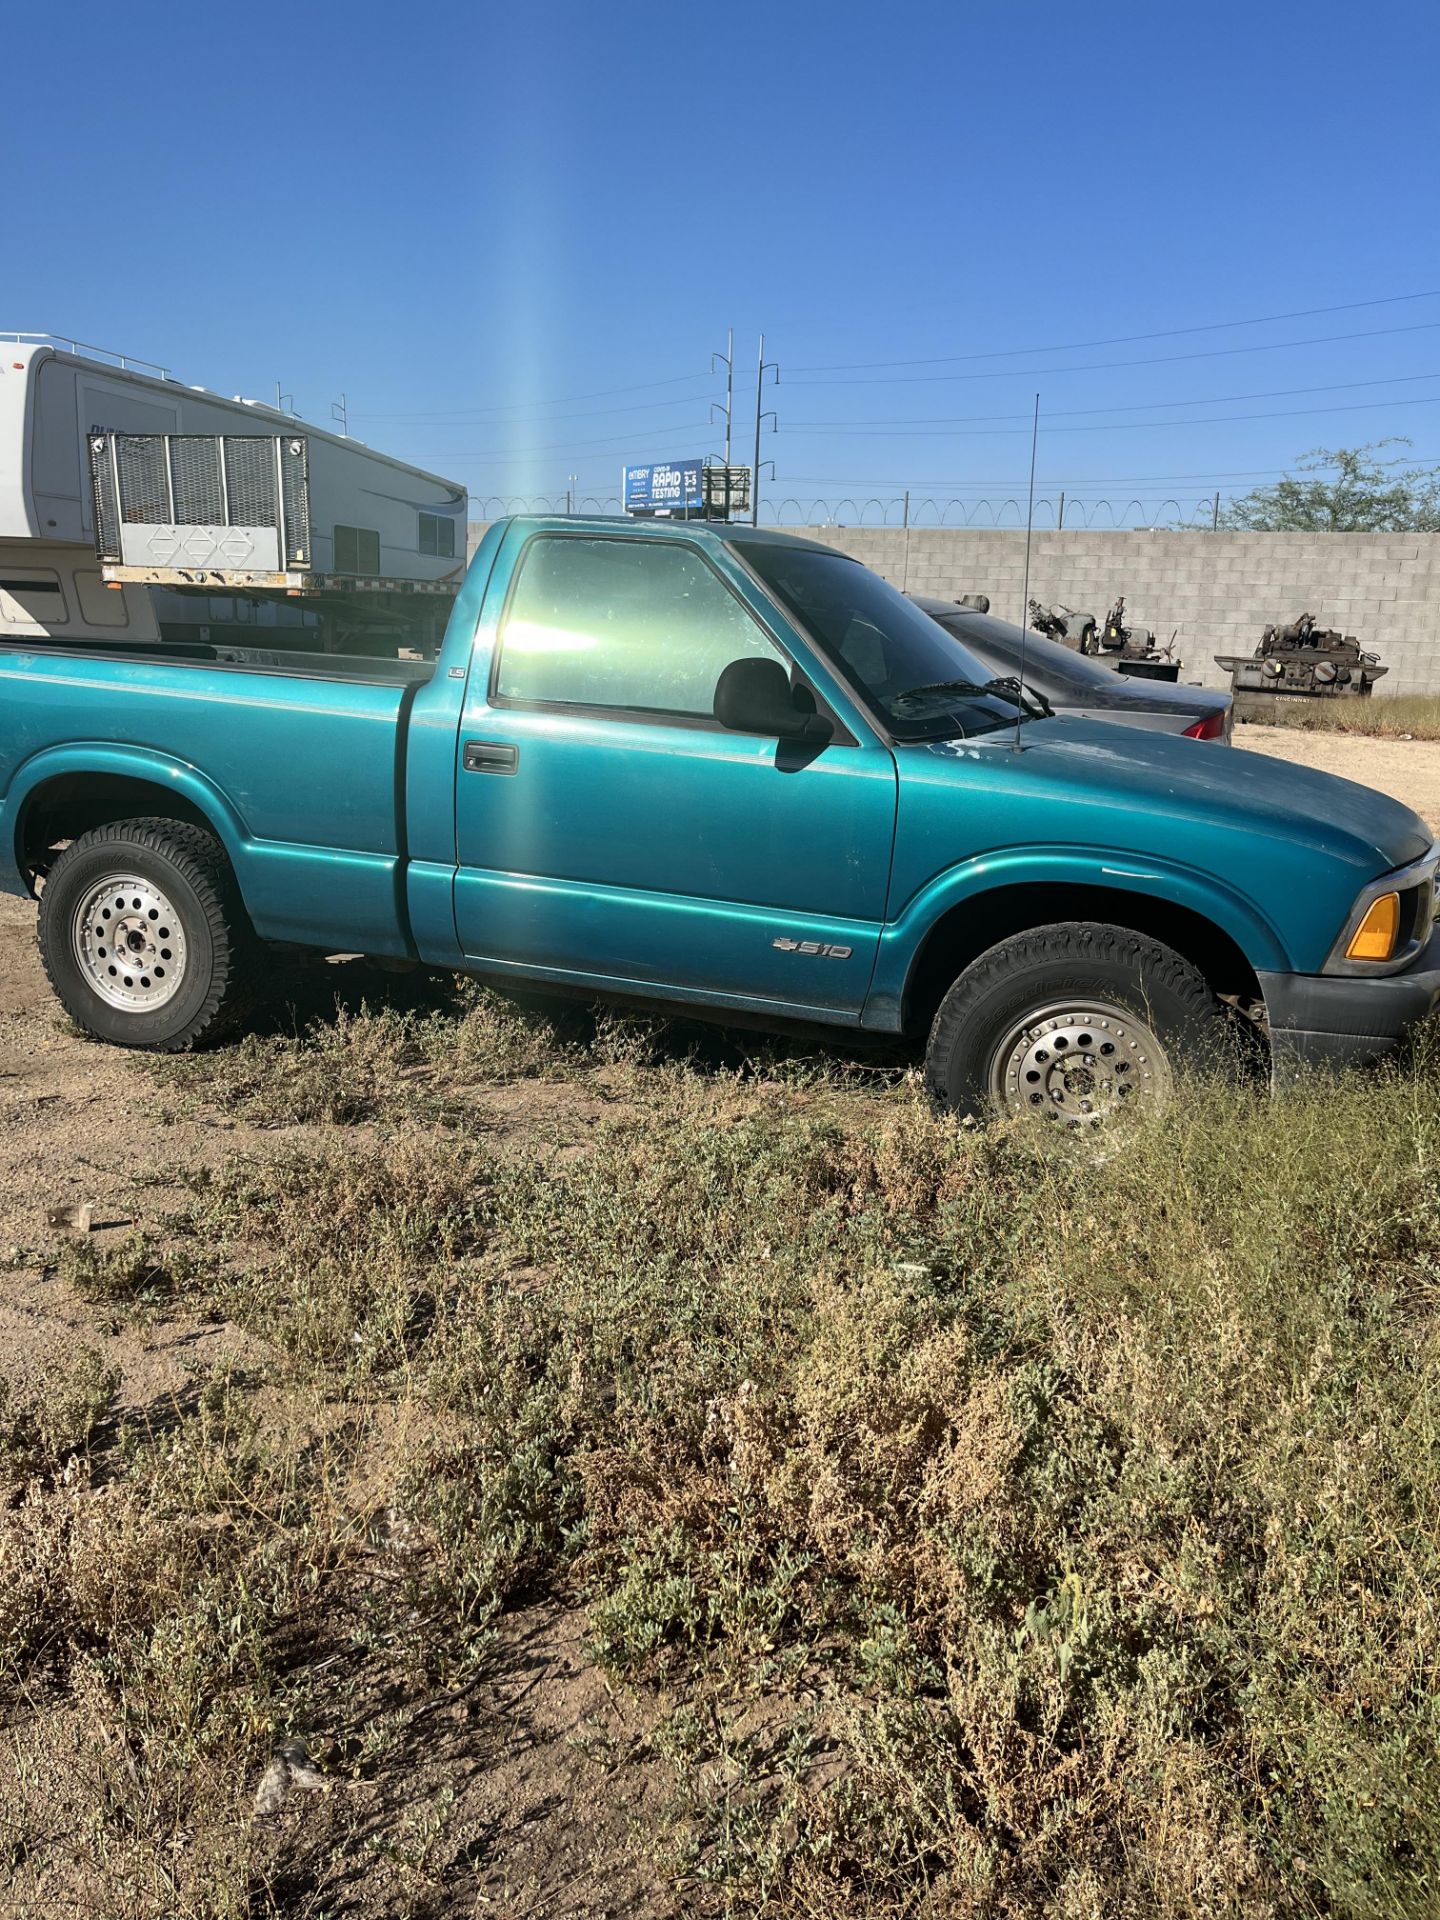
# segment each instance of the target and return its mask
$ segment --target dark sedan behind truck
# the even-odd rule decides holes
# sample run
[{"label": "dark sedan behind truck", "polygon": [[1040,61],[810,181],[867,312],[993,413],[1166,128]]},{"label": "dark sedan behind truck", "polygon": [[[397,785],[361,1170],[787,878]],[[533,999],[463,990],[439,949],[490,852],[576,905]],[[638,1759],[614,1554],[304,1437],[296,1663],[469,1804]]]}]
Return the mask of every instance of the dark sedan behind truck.
[{"label": "dark sedan behind truck", "polygon": [[1025,684],[1044,697],[1053,710],[1206,740],[1230,743],[1233,720],[1231,695],[1211,689],[1135,680],[1038,634],[1022,632],[1019,627],[955,602],[912,595],[913,601],[1002,677],[1020,675],[1023,642]]}]

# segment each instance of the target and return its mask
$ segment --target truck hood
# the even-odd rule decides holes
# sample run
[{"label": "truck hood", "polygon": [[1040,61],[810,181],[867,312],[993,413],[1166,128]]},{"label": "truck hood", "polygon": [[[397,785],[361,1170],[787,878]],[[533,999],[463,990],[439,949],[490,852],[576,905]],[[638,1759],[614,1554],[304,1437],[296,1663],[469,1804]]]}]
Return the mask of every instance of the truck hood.
[{"label": "truck hood", "polygon": [[983,751],[987,760],[1009,755],[1010,771],[994,770],[1010,789],[1066,804],[1070,839],[1115,844],[1113,813],[1119,803],[1133,851],[1168,852],[1195,830],[1191,864],[1201,864],[1207,834],[1234,847],[1237,835],[1329,858],[1350,869],[1360,884],[1423,856],[1433,840],[1426,823],[1408,807],[1374,789],[1326,773],[1241,749],[1228,752],[1175,735],[1132,729],[1073,715],[1025,724],[1017,754],[1011,736],[927,743],[926,757],[951,762],[963,782],[963,764]]}]

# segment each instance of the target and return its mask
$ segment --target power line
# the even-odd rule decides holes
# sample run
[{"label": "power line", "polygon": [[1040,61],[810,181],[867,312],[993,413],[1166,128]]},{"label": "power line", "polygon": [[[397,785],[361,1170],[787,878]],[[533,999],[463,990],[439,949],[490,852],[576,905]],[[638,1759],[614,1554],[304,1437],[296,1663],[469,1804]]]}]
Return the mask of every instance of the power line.
[{"label": "power line", "polygon": [[[1297,472],[1297,464],[1288,467],[1254,470],[1232,469],[1183,474],[1092,477],[1072,482],[1057,476],[1037,479],[1037,484],[1047,486],[1075,485],[1081,487],[1227,481],[1285,476]],[[789,476],[786,484],[832,487],[891,488],[899,492],[907,488],[1012,487],[1022,483],[1015,477],[979,477],[885,481],[838,476]],[[1379,463],[1383,465],[1415,465],[1440,464],[1440,454],[1433,456],[1407,456],[1402,460]],[[1319,470],[1336,465],[1334,461],[1320,463]]]},{"label": "power line", "polygon": [[931,358],[859,363],[835,363],[795,368],[796,372],[856,371],[880,368],[952,364],[1015,356],[1026,353],[1053,353],[1084,350],[1114,344],[1132,344],[1154,339],[1172,338],[1245,326],[1267,324],[1300,317],[1308,317],[1440,297],[1440,291],[1407,294],[1229,321],[1053,346],[1017,348]]},{"label": "power line", "polygon": [[630,403],[619,408],[591,409],[578,413],[544,415],[534,419],[468,419],[463,410],[441,416],[425,414],[385,416],[392,420],[431,426],[440,421],[453,421],[456,425],[531,426],[563,423],[570,420],[606,417],[618,414],[623,416],[677,406],[693,405],[706,399],[706,394],[692,394],[649,403]]},{"label": "power line", "polygon": [[1005,379],[1040,375],[1047,377],[1094,371],[1122,370],[1142,366],[1162,365],[1254,353],[1288,350],[1300,347],[1381,337],[1440,328],[1440,320],[1404,326],[1278,342],[1262,343],[1183,354],[1147,357],[1120,362],[1086,363],[1069,367],[1017,368],[981,373],[911,376],[895,376],[888,379],[793,381],[789,384],[805,387],[913,384],[936,384],[944,382]]},{"label": "power line", "polygon": [[[1257,399],[1352,390],[1427,380],[1440,379],[1440,371],[1371,380],[1222,396],[1203,396],[1187,400],[1157,401],[1062,411],[1048,415],[1048,419],[1090,416],[1098,414],[1147,411],[1153,409],[1236,403]],[[1028,416],[1012,414],[984,416],[928,416],[888,420],[826,421],[794,421],[787,423],[794,428],[821,427],[886,428],[1021,420]]]},{"label": "power line", "polygon": [[547,406],[572,404],[595,398],[611,397],[617,394],[653,389],[711,377],[708,372],[690,374],[547,400],[504,403],[467,409],[443,409],[427,415],[411,413],[372,413],[356,414],[355,418],[378,419],[450,418],[456,411],[490,413]]},{"label": "power line", "polygon": [[[1113,422],[1048,428],[1053,433],[1099,433],[1117,431],[1188,428],[1282,418],[1303,418],[1355,411],[1369,411],[1440,403],[1440,396],[1417,396],[1401,400],[1358,403],[1324,408],[1282,410],[1190,420]],[[811,427],[805,431],[823,435],[864,432],[902,437],[954,437],[950,429],[927,429],[923,428],[858,430],[850,427]],[[1024,428],[983,426],[970,430],[978,436],[1012,435],[1025,432]]]},{"label": "power line", "polygon": [[[495,449],[476,452],[423,453],[410,456],[413,461],[444,460],[457,462],[507,460],[545,452],[562,452],[579,448],[633,444],[634,436],[630,434],[565,443],[548,443],[532,447]],[[709,422],[683,423],[663,429],[655,438],[668,438],[683,432],[689,435],[709,433]]]}]

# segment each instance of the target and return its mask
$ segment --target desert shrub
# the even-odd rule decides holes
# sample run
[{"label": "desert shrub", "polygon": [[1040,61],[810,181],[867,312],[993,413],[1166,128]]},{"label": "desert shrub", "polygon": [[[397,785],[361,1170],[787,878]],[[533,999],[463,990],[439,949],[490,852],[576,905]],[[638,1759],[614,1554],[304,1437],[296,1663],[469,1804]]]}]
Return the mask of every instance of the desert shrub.
[{"label": "desert shrub", "polygon": [[254,1126],[281,1127],[311,1124],[351,1127],[376,1119],[451,1122],[464,1114],[464,1089],[475,1084],[499,1085],[530,1078],[563,1078],[579,1070],[585,1056],[576,1041],[548,1016],[525,1008],[473,982],[457,982],[445,1006],[417,1009],[362,1005],[356,1012],[340,1006],[331,1017],[313,1019],[297,1034],[248,1034],[231,1047],[201,1056],[155,1056],[146,1066],[191,1105],[202,1104]]},{"label": "desert shrub", "polygon": [[1330,731],[1379,737],[1440,741],[1440,695],[1398,695],[1377,693],[1365,698],[1293,699],[1278,703],[1280,723],[1313,731]]},{"label": "desert shrub", "polygon": [[60,1357],[24,1388],[0,1379],[0,1480],[14,1487],[36,1476],[51,1475],[63,1469],[69,1459],[84,1452],[112,1403],[119,1377],[96,1350],[88,1348]]},{"label": "desert shrub", "polygon": [[733,1803],[690,1806],[693,1855],[739,1899],[803,1911],[866,1911],[1268,1911],[1421,1914],[1440,1871],[1440,1822],[1430,1758],[1440,1716],[1423,1675],[1440,1648],[1427,1596],[1439,1577],[1440,1401],[1435,1382],[1436,1108],[1400,1078],[1312,1086],[1281,1099],[1205,1090],[1115,1151],[1040,1144],[1000,1130],[960,1132],[917,1111],[857,1132],[767,1108],[722,1129],[705,1122],[620,1128],[587,1162],[507,1184],[501,1226],[546,1280],[553,1321],[548,1369],[571,1383],[569,1447],[583,1495],[577,1545],[602,1656],[627,1671],[722,1693],[743,1673],[823,1671],[827,1764],[792,1766],[782,1814],[768,1773],[741,1843]]},{"label": "desert shrub", "polygon": [[[194,1261],[179,1298],[220,1306],[272,1346],[287,1393],[313,1395],[307,1435],[282,1441],[259,1416],[266,1397],[221,1382],[176,1434],[126,1441],[116,1482],[17,1507],[0,1631],[13,1665],[59,1663],[125,1726],[160,1729],[200,1782],[272,1734],[305,1696],[282,1651],[317,1594],[344,1601],[351,1644],[381,1650],[417,1684],[470,1685],[503,1609],[560,1585],[584,1594],[596,1658],[665,1707],[654,1743],[674,1775],[670,1816],[656,1840],[694,1910],[837,1918],[1250,1915],[1422,1920],[1440,1886],[1440,1618],[1440,1346],[1435,1059],[1421,1052],[1385,1074],[1311,1082],[1281,1095],[1203,1086],[1118,1139],[1038,1139],[1024,1126],[959,1127],[907,1100],[818,1099],[746,1071],[633,1065],[652,1093],[595,1130],[585,1150],[481,1150],[456,1131],[374,1130],[196,1173],[170,1236]],[[173,1780],[145,1822],[172,1833],[195,1803]],[[362,1574],[376,1541],[392,1542],[384,1584]],[[117,1578],[85,1544],[107,1533]],[[136,1264],[117,1251],[106,1300]]]}]

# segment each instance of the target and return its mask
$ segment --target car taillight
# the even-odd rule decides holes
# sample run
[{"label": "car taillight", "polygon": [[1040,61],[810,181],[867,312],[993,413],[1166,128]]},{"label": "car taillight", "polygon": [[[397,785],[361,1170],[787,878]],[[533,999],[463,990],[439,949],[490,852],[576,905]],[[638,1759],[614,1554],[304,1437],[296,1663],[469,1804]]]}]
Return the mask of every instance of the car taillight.
[{"label": "car taillight", "polygon": [[1225,710],[1219,710],[1206,716],[1184,730],[1184,736],[1200,740],[1223,740],[1225,736]]}]

